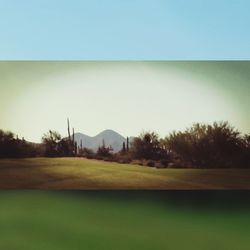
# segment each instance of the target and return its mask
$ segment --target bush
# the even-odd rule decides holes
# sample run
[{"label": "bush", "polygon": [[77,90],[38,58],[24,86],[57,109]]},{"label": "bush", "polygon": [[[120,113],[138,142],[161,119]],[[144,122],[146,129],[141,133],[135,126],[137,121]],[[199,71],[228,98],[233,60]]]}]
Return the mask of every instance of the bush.
[{"label": "bush", "polygon": [[128,157],[123,157],[119,159],[119,162],[122,163],[127,164],[131,163],[132,159],[131,158],[127,156]]},{"label": "bush", "polygon": [[99,160],[103,160],[104,158],[100,156],[96,155],[95,154],[94,159]]},{"label": "bush", "polygon": [[96,155],[99,157],[103,157],[108,158],[112,157],[111,150],[112,152],[112,149],[104,145],[99,147],[98,148]]},{"label": "bush", "polygon": [[123,164],[128,164],[132,162],[132,158],[130,154],[126,152],[127,153],[122,152],[118,152],[118,153],[112,155],[113,157],[113,161]]},{"label": "bush", "polygon": [[163,160],[160,160],[160,164],[164,167],[168,167],[169,161],[165,159],[161,159]]},{"label": "bush", "polygon": [[132,159],[131,164],[143,166],[143,162],[140,160],[133,160]]},{"label": "bush", "polygon": [[92,150],[88,148],[84,147],[84,148],[80,150],[79,155],[85,157],[89,159],[93,159],[95,154],[94,154],[93,150]]},{"label": "bush", "polygon": [[147,162],[147,166],[151,167],[155,167],[155,162],[150,160],[150,161]]},{"label": "bush", "polygon": [[132,144],[132,148],[131,148],[133,156],[136,159],[140,159],[153,160],[157,161],[164,158],[168,158],[168,154],[164,147],[163,146],[159,137],[155,132],[146,132],[148,133],[143,133],[138,137],[135,138]]},{"label": "bush", "polygon": [[2,130],[0,130],[0,158],[14,158],[29,157],[33,157],[39,155],[39,156],[43,155],[43,148],[41,144],[38,144],[30,143],[24,140],[24,137],[21,141],[18,137],[11,132],[6,132]]},{"label": "bush", "polygon": [[232,127],[227,122],[215,123],[213,125],[195,124],[189,129],[183,132],[172,133],[167,139],[166,137],[167,144],[172,153],[175,153],[185,166],[190,167],[212,168],[225,167],[225,168],[232,167],[242,167],[247,166],[247,157],[243,156],[244,147],[244,142],[239,132]]},{"label": "bush", "polygon": [[88,159],[94,159],[94,156],[90,155],[84,156]]}]

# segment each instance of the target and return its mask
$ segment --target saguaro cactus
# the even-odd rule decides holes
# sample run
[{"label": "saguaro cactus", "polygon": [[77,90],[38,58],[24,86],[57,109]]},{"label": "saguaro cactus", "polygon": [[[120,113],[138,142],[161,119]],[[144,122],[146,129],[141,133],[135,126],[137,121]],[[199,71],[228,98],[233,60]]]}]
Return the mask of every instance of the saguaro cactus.
[{"label": "saguaro cactus", "polygon": [[72,139],[72,154],[75,155],[76,155],[76,151],[75,144],[76,143],[75,140],[75,136],[74,127],[73,129],[72,132],[73,130]]},{"label": "saguaro cactus", "polygon": [[67,118],[68,132],[68,137],[69,143],[71,141],[70,128],[69,118]]},{"label": "saguaro cactus", "polygon": [[125,143],[124,141],[122,147],[122,152],[125,153],[126,152],[126,148]]},{"label": "saguaro cactus", "polygon": [[70,129],[70,123],[69,118],[67,118],[68,134],[68,150],[69,150],[68,154],[72,156],[72,155],[76,155],[77,151],[77,147],[75,147],[75,136],[74,127],[72,130],[72,136],[71,138]]},{"label": "saguaro cactus", "polygon": [[76,156],[78,152],[77,151],[77,142],[75,142],[74,147],[74,152],[75,156]]},{"label": "saguaro cactus", "polygon": [[126,147],[127,151],[128,153],[129,151],[129,138],[127,136],[127,146],[126,144],[127,148]]}]

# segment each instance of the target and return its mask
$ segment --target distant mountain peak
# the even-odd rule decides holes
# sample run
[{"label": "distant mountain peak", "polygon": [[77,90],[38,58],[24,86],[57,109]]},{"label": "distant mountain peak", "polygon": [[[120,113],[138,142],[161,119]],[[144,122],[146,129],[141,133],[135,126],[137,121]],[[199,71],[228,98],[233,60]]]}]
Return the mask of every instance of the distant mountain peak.
[{"label": "distant mountain peak", "polygon": [[91,149],[95,151],[96,149],[97,151],[98,147],[102,145],[104,140],[106,146],[111,146],[115,152],[121,151],[123,142],[126,142],[126,138],[117,132],[111,129],[105,129],[105,130],[101,132],[95,136],[92,137],[85,134],[79,133],[79,132],[74,134],[75,140],[76,141],[78,146],[81,144],[81,140],[84,148],[85,147],[86,147]]}]

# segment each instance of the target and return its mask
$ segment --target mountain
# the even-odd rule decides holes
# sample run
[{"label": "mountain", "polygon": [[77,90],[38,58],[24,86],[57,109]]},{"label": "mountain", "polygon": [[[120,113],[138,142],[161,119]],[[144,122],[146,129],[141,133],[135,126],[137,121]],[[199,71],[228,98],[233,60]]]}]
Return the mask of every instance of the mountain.
[{"label": "mountain", "polygon": [[103,140],[106,146],[110,146],[113,148],[113,152],[117,152],[121,150],[123,142],[126,142],[126,138],[121,135],[113,130],[107,129],[93,137],[80,133],[75,133],[75,142],[76,140],[78,146],[80,146],[81,140],[82,140],[83,147],[89,148],[95,151],[97,150],[99,146],[102,146],[103,142]]}]

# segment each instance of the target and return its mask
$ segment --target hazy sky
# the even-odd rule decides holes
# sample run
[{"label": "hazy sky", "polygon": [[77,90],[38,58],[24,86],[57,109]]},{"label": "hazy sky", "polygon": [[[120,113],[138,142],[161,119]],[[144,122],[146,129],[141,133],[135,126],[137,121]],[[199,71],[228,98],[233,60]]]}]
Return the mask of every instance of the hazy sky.
[{"label": "hazy sky", "polygon": [[250,119],[249,114],[250,100],[249,96],[250,90],[250,62],[198,62],[139,62],[57,62],[10,62],[0,62],[0,128],[11,131],[32,141],[40,141],[42,134],[51,129],[56,130],[64,135],[68,134],[66,120],[68,116],[76,131],[85,133],[93,136],[105,129],[113,129],[125,136],[137,135],[144,130],[154,130],[162,136],[175,129],[184,129],[195,122],[228,121],[242,132],[250,132]]},{"label": "hazy sky", "polygon": [[206,122],[226,120],[244,132],[249,132],[250,124],[249,119],[250,62],[152,62],[144,60],[246,60],[250,58],[250,34],[249,29],[250,17],[249,12],[250,4],[249,0],[192,0],[188,1],[178,0],[67,0],[0,0],[0,60],[142,60],[131,62],[24,62],[0,62],[0,128],[13,131],[31,141],[39,141],[43,133],[50,129],[58,130],[62,135],[66,134],[66,120],[68,116],[76,130],[90,135],[94,135],[106,128],[111,128],[125,135],[136,135],[144,129],[156,130],[162,137],[174,129],[184,129],[194,122]]}]

